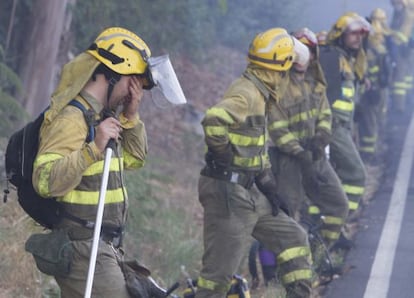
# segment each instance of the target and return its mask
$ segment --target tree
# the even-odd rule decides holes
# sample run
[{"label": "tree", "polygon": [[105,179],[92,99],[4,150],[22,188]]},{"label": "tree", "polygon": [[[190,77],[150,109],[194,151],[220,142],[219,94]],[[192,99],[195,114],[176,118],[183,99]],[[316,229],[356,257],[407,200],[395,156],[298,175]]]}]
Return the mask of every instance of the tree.
[{"label": "tree", "polygon": [[0,117],[2,120],[0,124],[0,137],[8,137],[16,128],[21,126],[24,121],[27,120],[27,116],[24,110],[21,106],[11,94],[13,90],[21,91],[22,87],[20,79],[14,71],[4,63],[4,52],[2,47],[0,44]]},{"label": "tree", "polygon": [[41,112],[49,103],[51,93],[55,84],[54,78],[56,73],[56,67],[55,66],[64,25],[66,8],[69,0],[37,0],[32,7],[27,35],[26,41],[23,48],[22,62],[18,71],[22,81],[23,87],[23,93],[19,100],[26,109],[31,115],[35,115]]}]

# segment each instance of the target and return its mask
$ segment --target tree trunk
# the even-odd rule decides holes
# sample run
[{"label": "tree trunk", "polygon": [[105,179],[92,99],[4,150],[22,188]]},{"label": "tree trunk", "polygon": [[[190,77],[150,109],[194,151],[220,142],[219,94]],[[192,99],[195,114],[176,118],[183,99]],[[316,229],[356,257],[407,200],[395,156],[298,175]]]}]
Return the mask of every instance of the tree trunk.
[{"label": "tree trunk", "polygon": [[23,50],[23,63],[21,64],[19,73],[23,84],[23,94],[20,100],[22,104],[31,115],[38,115],[49,103],[51,94],[55,85],[54,79],[55,75],[55,65],[59,49],[62,32],[64,28],[66,7],[69,0],[38,0],[33,3],[33,9],[31,15],[30,28],[28,28],[27,41]]}]

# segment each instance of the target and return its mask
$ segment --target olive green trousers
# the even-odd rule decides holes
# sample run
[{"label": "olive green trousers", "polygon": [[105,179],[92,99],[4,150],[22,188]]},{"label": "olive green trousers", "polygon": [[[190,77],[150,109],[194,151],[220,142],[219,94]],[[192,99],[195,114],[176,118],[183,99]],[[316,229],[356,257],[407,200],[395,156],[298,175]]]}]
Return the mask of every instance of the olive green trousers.
[{"label": "olive green trousers", "polygon": [[351,129],[341,125],[333,126],[332,135],[332,139],[330,145],[330,161],[334,169],[341,181],[344,190],[347,195],[349,204],[349,211],[352,212],[359,208],[359,203],[364,193],[365,189],[366,170],[352,137]]},{"label": "olive green trousers", "polygon": [[387,93],[385,87],[377,90],[371,90],[365,93],[361,100],[360,104],[357,106],[356,121],[358,123],[359,139],[359,152],[367,158],[375,156],[377,152],[377,148],[379,141],[379,137],[384,127],[386,119]]},{"label": "olive green trousers", "polygon": [[199,199],[204,209],[204,251],[196,298],[220,298],[225,297],[232,278],[248,251],[252,236],[277,255],[281,273],[281,280],[287,290],[288,297],[306,298],[310,296],[310,281],[312,273],[310,267],[310,252],[306,232],[295,220],[281,211],[276,217],[272,215],[271,207],[265,197],[258,192],[255,188],[248,190],[238,184],[207,177],[201,176],[199,182]]},{"label": "olive green trousers", "polygon": [[[309,183],[303,183],[303,178],[300,165],[297,159],[293,156],[281,152],[276,149],[269,149],[269,154],[273,172],[277,182],[279,196],[283,197],[289,205],[292,214],[296,214],[297,219],[301,211],[306,213],[322,215],[326,218],[321,229],[321,233],[325,240],[328,247],[334,243],[339,237],[341,229],[344,224],[348,214],[348,200],[338,177],[328,160],[324,158],[314,161],[313,165],[318,176],[316,188],[310,188]],[[308,198],[311,205],[309,208]]]},{"label": "olive green trousers", "polygon": [[[124,276],[118,263],[116,254],[120,253],[117,249],[113,249],[110,244],[100,241],[98,251],[93,282],[92,297],[109,298],[117,297],[124,298],[130,297],[125,284]],[[70,273],[68,277],[64,278],[55,277],[61,291],[61,298],[69,298],[84,297],[88,272],[92,243],[92,239],[87,240],[73,241],[73,259]]]}]

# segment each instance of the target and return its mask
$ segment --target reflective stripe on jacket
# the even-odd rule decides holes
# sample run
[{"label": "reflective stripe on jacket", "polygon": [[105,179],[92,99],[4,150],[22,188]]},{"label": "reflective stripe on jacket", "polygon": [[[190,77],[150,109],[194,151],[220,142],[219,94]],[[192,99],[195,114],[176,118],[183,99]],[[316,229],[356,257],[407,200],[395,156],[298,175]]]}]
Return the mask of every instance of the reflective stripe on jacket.
[{"label": "reflective stripe on jacket", "polygon": [[[83,113],[75,107],[67,106],[60,113],[49,125],[42,125],[40,133],[40,140],[39,151],[35,161],[33,175],[33,184],[37,192],[44,197],[56,197],[58,201],[62,202],[68,212],[82,219],[91,221],[95,220],[100,187],[103,169],[103,156],[99,151],[94,142],[87,144],[85,142],[88,128]],[[114,152],[110,166],[105,211],[103,222],[110,225],[123,226],[127,202],[126,192],[123,188],[122,174],[123,168],[137,168],[143,165],[147,151],[147,143],[144,125],[138,118],[134,122],[121,117],[121,123],[124,128],[121,143],[118,143],[118,153]],[[77,99],[86,107],[97,109],[97,103],[91,96],[86,98],[78,96]]]},{"label": "reflective stripe on jacket", "polygon": [[205,141],[210,150],[217,153],[224,152],[230,143],[234,155],[231,165],[232,170],[247,171],[258,171],[270,166],[268,156],[265,147],[266,141],[265,98],[250,80],[244,77],[239,77],[229,88],[224,95],[221,101],[207,110],[205,117],[202,122],[205,134]]},{"label": "reflective stripe on jacket", "polygon": [[394,10],[394,11],[391,23],[391,27],[394,31],[394,35],[396,38],[396,44],[407,44],[412,35],[414,24],[414,12],[412,8],[406,8],[400,11]]},{"label": "reflective stripe on jacket", "polygon": [[269,105],[269,124],[268,126],[269,134],[275,145],[283,152],[294,155],[303,150],[303,145],[319,130],[329,134],[331,133],[331,122],[332,118],[331,111],[326,95],[326,88],[309,76],[303,81],[298,81],[293,72],[291,72],[290,81],[287,91],[283,97],[279,102],[272,101]]},{"label": "reflective stripe on jacket", "polygon": [[345,123],[352,123],[353,119],[355,100],[357,95],[355,85],[356,76],[354,72],[354,68],[355,58],[350,57],[340,48],[336,46],[330,45],[322,48],[320,59],[324,71],[327,75],[326,78],[328,85],[327,94],[331,107],[333,118]]}]

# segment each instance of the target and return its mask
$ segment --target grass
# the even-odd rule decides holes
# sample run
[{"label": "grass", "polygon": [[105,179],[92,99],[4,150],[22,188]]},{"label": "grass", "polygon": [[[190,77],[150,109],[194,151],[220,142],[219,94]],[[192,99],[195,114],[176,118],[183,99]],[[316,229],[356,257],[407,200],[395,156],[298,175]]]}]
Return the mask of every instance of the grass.
[{"label": "grass", "polygon": [[202,225],[197,219],[197,215],[201,213],[196,192],[198,175],[179,175],[191,168],[184,165],[176,175],[171,175],[172,167],[177,165],[160,159],[150,158],[144,168],[137,172],[128,174],[126,180],[130,205],[125,249],[128,257],[137,259],[149,267],[152,271],[153,278],[157,280],[162,286],[167,287],[178,281],[182,282],[185,278],[180,270],[183,265],[192,278],[197,278],[200,266],[202,247]]},{"label": "grass", "polygon": [[24,244],[29,235],[33,232],[42,231],[22,210],[19,206],[15,197],[15,193],[11,192],[8,203],[0,205],[0,252],[0,270],[2,278],[0,280],[0,297],[5,298],[19,297],[23,298],[30,297],[54,297],[43,292],[44,288],[53,291],[58,290],[49,277],[40,273],[37,269],[32,256],[24,251]]},{"label": "grass", "polygon": [[[200,265],[202,245],[201,238],[201,226],[195,223],[192,211],[197,210],[197,201],[195,196],[191,198],[192,203],[174,203],[172,187],[175,181],[172,177],[159,175],[156,169],[160,161],[148,161],[148,166],[140,171],[127,174],[127,181],[130,203],[130,208],[125,248],[128,257],[137,259],[148,266],[152,271],[152,275],[161,285],[168,287],[176,281],[183,281],[184,277],[181,272],[181,266],[185,266],[191,276],[196,279]],[[0,249],[2,253],[0,257],[0,270],[2,278],[0,282],[0,298],[19,297],[35,297],[50,298],[59,297],[59,291],[52,278],[42,274],[37,270],[32,256],[24,251],[24,243],[31,233],[41,231],[19,206],[13,190],[6,205],[0,204]],[[181,198],[187,201],[189,198]],[[186,205],[186,210],[182,207]]]}]

